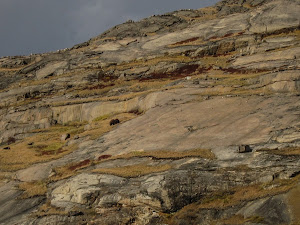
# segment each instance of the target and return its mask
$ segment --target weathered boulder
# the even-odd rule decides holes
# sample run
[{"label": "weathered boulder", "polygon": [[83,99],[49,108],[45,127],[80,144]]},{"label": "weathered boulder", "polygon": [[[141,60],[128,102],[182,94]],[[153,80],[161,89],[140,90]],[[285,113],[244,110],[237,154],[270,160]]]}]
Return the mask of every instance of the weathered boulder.
[{"label": "weathered boulder", "polygon": [[252,152],[252,150],[250,146],[248,145],[240,145],[238,149],[238,153],[245,153]]},{"label": "weathered boulder", "polygon": [[61,141],[64,141],[70,138],[71,136],[68,132],[67,134],[63,134],[61,137]]}]

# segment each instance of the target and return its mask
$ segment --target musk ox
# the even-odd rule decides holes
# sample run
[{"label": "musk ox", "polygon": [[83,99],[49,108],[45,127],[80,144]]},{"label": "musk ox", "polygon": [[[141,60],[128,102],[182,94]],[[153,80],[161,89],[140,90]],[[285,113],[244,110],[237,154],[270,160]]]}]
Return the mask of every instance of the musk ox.
[{"label": "musk ox", "polygon": [[116,125],[116,124],[120,123],[119,119],[112,119],[110,122],[110,126]]}]

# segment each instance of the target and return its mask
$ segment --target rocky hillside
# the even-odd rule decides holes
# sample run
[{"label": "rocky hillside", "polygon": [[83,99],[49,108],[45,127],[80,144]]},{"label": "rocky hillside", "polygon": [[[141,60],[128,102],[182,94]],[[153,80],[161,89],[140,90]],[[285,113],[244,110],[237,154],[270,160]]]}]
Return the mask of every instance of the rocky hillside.
[{"label": "rocky hillside", "polygon": [[127,21],[86,42],[72,48],[44,54],[0,58],[0,224],[149,224],[296,224],[300,223],[300,64],[300,0],[224,0],[212,7],[196,10],[182,10],[150,17],[137,22]]}]

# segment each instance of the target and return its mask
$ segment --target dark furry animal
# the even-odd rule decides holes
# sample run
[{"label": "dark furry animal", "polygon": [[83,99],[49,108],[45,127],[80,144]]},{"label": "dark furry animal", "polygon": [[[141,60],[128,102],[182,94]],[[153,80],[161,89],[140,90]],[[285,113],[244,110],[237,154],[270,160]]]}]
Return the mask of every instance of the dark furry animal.
[{"label": "dark furry animal", "polygon": [[115,125],[119,123],[120,123],[119,119],[112,119],[110,122],[110,126]]}]

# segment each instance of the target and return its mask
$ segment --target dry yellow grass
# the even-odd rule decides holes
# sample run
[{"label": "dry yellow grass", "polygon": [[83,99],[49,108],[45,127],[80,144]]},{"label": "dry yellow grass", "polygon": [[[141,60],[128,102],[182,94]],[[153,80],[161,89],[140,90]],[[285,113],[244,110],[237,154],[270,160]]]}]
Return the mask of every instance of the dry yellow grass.
[{"label": "dry yellow grass", "polygon": [[291,210],[293,218],[292,219],[292,225],[299,225],[300,223],[300,188],[300,184],[298,184],[297,187],[289,192],[288,195],[287,200],[288,198],[288,204]]},{"label": "dry yellow grass", "polygon": [[279,37],[287,37],[291,36],[296,38],[296,40],[300,40],[300,30],[298,29],[291,31],[287,33],[285,32],[284,32],[277,34],[272,34],[265,37],[263,38],[266,40]]},{"label": "dry yellow grass", "polygon": [[51,154],[44,154],[40,152],[38,152],[33,148],[29,148],[27,145],[27,141],[26,140],[32,140],[30,139],[25,139],[26,142],[26,143],[22,143],[11,145],[11,150],[5,151],[1,151],[0,154],[0,170],[3,171],[14,171],[26,168],[31,165],[36,163],[49,161],[52,160],[60,158],[68,154],[73,151],[78,147],[76,146],[63,147],[59,152],[55,153],[55,151]]},{"label": "dry yellow grass", "polygon": [[[83,128],[75,126],[55,126],[48,129],[40,130],[35,130],[33,136],[26,138],[19,142],[10,145],[11,150],[4,150],[0,151],[0,171],[14,171],[25,168],[35,163],[43,162],[48,161],[59,158],[75,150],[78,146],[63,146],[64,142],[60,140],[62,134],[69,133],[73,135],[83,132]],[[32,145],[28,145],[28,143],[35,143]]]},{"label": "dry yellow grass", "polygon": [[[55,102],[50,105],[57,107],[58,106],[62,106],[76,104],[80,104],[93,102],[106,101],[124,101],[139,97],[145,96],[151,93],[164,90],[166,89],[164,85],[170,82],[170,80],[161,80],[159,81],[155,80],[157,81],[138,82],[132,85],[132,87],[128,87],[128,92],[125,93],[121,95],[111,96],[109,97],[105,96],[101,96],[102,91],[100,89],[97,95],[94,94],[98,92],[97,91],[91,90],[84,90],[83,92],[79,91],[74,93],[78,93],[85,99],[80,99],[64,101]],[[168,87],[168,89],[174,89],[184,87],[181,85],[174,85],[176,86]],[[114,88],[117,88],[118,86],[114,86]],[[97,97],[99,93],[100,97]]]},{"label": "dry yellow grass", "polygon": [[16,72],[20,70],[21,69],[23,68],[21,67],[19,68],[0,68],[0,72]]},{"label": "dry yellow grass", "polygon": [[107,115],[103,115],[98,117],[93,120],[93,122],[98,122],[104,120],[106,120],[110,118],[116,114],[105,114]]},{"label": "dry yellow grass", "polygon": [[172,168],[170,165],[160,165],[154,166],[142,164],[139,164],[135,165],[121,167],[111,168],[103,168],[95,169],[91,172],[98,173],[109,174],[122,177],[129,178],[137,177],[149,174],[161,172],[166,171]]},{"label": "dry yellow grass", "polygon": [[[192,150],[183,152],[165,151],[152,151],[142,152],[138,151],[125,154],[108,157],[105,159],[97,160],[93,161],[89,160],[85,160],[80,162],[73,163],[60,167],[54,169],[55,175],[50,180],[55,181],[67,178],[76,175],[81,169],[86,168],[91,165],[111,160],[122,159],[130,159],[136,157],[141,157],[139,158],[147,157],[151,157],[157,159],[169,159],[174,160],[191,157],[199,157],[209,159],[215,159],[215,155],[209,150],[201,149]],[[134,178],[136,175],[145,175],[143,171],[149,171],[149,173],[155,172],[156,167],[146,166],[148,167],[142,168],[140,164],[137,166],[130,167],[128,168],[126,167],[128,174],[130,170],[133,173],[131,174]],[[119,168],[113,168],[111,169],[99,169],[104,173],[115,174],[122,170]],[[158,167],[159,170],[162,169],[164,170],[165,167]],[[141,174],[139,174],[138,170],[142,170]],[[126,177],[128,175],[121,175]],[[96,170],[98,172],[100,171]]]},{"label": "dry yellow grass", "polygon": [[203,96],[225,96],[229,95],[230,96],[234,95],[239,96],[243,96],[262,95],[268,95],[272,94],[272,92],[263,88],[251,89],[247,89],[243,87],[237,88],[229,87],[225,87],[219,86],[221,87],[209,88],[208,88],[204,90],[200,93],[196,94],[200,98],[197,100],[203,100]]},{"label": "dry yellow grass", "polygon": [[1,172],[0,170],[0,187],[8,181],[13,179],[14,175],[14,173],[8,172]]},{"label": "dry yellow grass", "polygon": [[115,126],[110,126],[109,121],[114,118],[118,118],[121,122],[122,123],[137,117],[137,115],[133,113],[121,113],[119,114],[115,114],[105,115],[97,118],[89,125],[91,125],[91,129],[86,131],[81,134],[81,136],[88,136],[92,139],[95,139],[110,131]]},{"label": "dry yellow grass", "polygon": [[21,198],[25,199],[27,198],[31,198],[37,196],[42,196],[46,194],[47,192],[47,183],[43,181],[38,181],[36,182],[26,182],[19,184],[19,189],[23,190],[24,192],[21,196]]},{"label": "dry yellow grass", "polygon": [[131,152],[126,154],[118,155],[112,157],[108,160],[119,159],[127,159],[135,157],[150,157],[158,159],[173,159],[173,160],[191,157],[197,157],[209,159],[215,159],[215,155],[213,154],[211,150],[205,149],[193,149],[195,150],[191,150],[179,152],[162,150],[160,152],[159,150],[155,151],[141,151]]},{"label": "dry yellow grass", "polygon": [[104,71],[113,70],[111,69],[120,70],[124,70],[146,66],[152,66],[157,64],[161,62],[184,62],[186,63],[195,61],[195,60],[189,57],[181,55],[165,55],[167,56],[162,56],[156,57],[152,59],[144,60],[136,60],[128,62],[125,62],[119,65],[112,66],[105,68],[104,67]]},{"label": "dry yellow grass", "polygon": [[53,215],[59,215],[64,216],[68,214],[68,212],[64,210],[58,208],[51,205],[50,201],[48,201],[39,208],[37,212],[33,213],[32,215],[36,217],[41,217]]},{"label": "dry yellow grass", "polygon": [[56,181],[68,178],[77,174],[79,170],[87,167],[92,165],[93,163],[94,162],[88,159],[79,162],[75,162],[59,167],[53,169],[55,175],[52,176],[48,179],[51,181]]},{"label": "dry yellow grass", "polygon": [[[4,150],[0,151],[0,171],[14,171],[25,168],[36,163],[48,161],[62,157],[77,149],[77,145],[68,146],[64,146],[65,142],[60,140],[62,134],[71,133],[71,137],[78,134],[81,137],[88,136],[92,139],[95,139],[110,131],[114,127],[109,125],[109,121],[114,117],[118,118],[122,122],[130,120],[136,117],[137,115],[133,113],[120,113],[122,114],[108,116],[101,120],[91,122],[91,130],[84,131],[83,126],[86,123],[77,123],[75,122],[67,124],[66,126],[60,125],[41,130],[35,130],[33,136],[26,138],[23,140],[10,145],[11,150]],[[32,145],[28,145],[28,143],[35,143]]]},{"label": "dry yellow grass", "polygon": [[300,154],[300,147],[287,147],[289,148],[275,149],[261,149],[257,151],[267,152],[266,153],[279,155],[292,156],[292,155],[299,156]]},{"label": "dry yellow grass", "polygon": [[211,56],[206,56],[201,58],[200,61],[208,68],[212,66],[218,66],[224,68],[228,67],[230,65],[229,61],[232,55],[234,55],[234,52],[231,52],[230,54],[222,56],[215,57]]},{"label": "dry yellow grass", "polygon": [[223,72],[218,74],[213,74],[209,75],[209,77],[216,78],[220,79],[216,82],[216,85],[235,86],[233,85],[247,86],[252,84],[252,80],[257,78],[263,75],[267,74],[267,72],[262,72],[246,74],[224,74]]},{"label": "dry yellow grass", "polygon": [[260,217],[261,216],[256,216],[244,218],[244,216],[240,215],[235,215],[231,217],[226,219],[222,219],[217,221],[212,221],[212,225],[216,224],[216,225],[221,223],[222,224],[238,225],[242,225],[246,223],[265,223],[264,218]]},{"label": "dry yellow grass", "polygon": [[188,205],[180,210],[169,220],[171,225],[173,221],[181,218],[185,218],[187,214],[193,214],[202,209],[224,209],[231,206],[237,205],[244,201],[249,201],[280,194],[285,193],[294,188],[298,185],[300,179],[300,175],[299,175],[291,179],[285,180],[275,180],[269,183],[265,184],[249,185],[251,186],[239,187],[233,188],[232,190],[224,192],[214,193],[199,201],[199,202]]},{"label": "dry yellow grass", "polygon": [[199,45],[203,45],[207,43],[208,42],[203,40],[205,39],[201,38],[196,39],[196,37],[193,41],[193,39],[189,39],[179,42],[168,45],[169,48],[181,46]]},{"label": "dry yellow grass", "polygon": [[28,80],[13,84],[12,87],[13,88],[23,87],[32,86],[41,85],[49,83],[51,83],[51,81],[57,79],[57,78],[68,77],[73,76],[75,74],[70,72],[70,73],[61,74],[61,75],[52,76],[39,80]]}]

